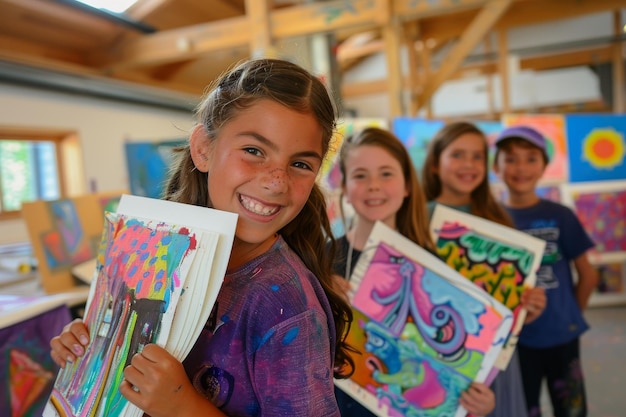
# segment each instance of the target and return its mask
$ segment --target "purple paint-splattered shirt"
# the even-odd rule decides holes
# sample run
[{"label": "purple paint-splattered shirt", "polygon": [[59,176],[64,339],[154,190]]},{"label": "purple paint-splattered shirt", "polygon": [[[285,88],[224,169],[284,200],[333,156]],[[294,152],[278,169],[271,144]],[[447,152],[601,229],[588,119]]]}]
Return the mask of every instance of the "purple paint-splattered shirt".
[{"label": "purple paint-splattered shirt", "polygon": [[332,374],[335,340],[335,327],[328,301],[319,282],[281,237],[270,250],[234,271],[230,271],[226,276],[211,317],[191,352],[184,362],[188,374],[196,389],[204,395],[229,416],[339,416],[333,390]]}]

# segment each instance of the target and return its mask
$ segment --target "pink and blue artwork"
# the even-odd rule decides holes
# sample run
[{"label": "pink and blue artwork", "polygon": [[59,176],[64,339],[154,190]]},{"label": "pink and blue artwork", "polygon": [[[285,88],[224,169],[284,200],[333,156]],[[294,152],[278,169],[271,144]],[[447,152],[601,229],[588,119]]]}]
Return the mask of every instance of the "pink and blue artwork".
[{"label": "pink and blue artwork", "polygon": [[352,356],[356,363],[354,375],[348,380],[335,381],[339,387],[377,415],[397,417],[411,415],[428,417],[443,416],[464,416],[465,412],[459,403],[461,393],[475,380],[484,380],[493,365],[513,322],[511,311],[487,294],[470,283],[436,257],[380,222],[375,225],[351,278],[350,298],[353,308],[354,319],[347,342],[363,354]]}]

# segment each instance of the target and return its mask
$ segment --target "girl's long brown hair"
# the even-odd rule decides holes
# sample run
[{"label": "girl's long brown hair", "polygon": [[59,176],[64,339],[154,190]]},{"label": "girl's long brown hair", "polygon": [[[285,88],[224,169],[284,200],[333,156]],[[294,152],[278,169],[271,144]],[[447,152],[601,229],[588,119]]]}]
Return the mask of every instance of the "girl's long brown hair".
[{"label": "girl's long brown hair", "polygon": [[[299,112],[312,114],[318,121],[323,131],[323,153],[327,152],[331,138],[336,128],[336,110],[326,88],[318,79],[302,68],[287,61],[272,59],[259,59],[244,62],[217,80],[196,110],[197,121],[204,126],[209,141],[216,138],[221,128],[241,111],[264,99],[270,99]],[[336,328],[336,334],[330,336],[335,350],[334,373],[336,378],[348,378],[354,371],[354,363],[348,352],[353,350],[344,342],[352,320],[352,313],[348,304],[332,285],[332,256],[335,252],[335,245],[326,209],[326,201],[319,187],[315,184],[304,207],[298,215],[279,232],[290,247],[319,280],[328,298]],[[177,159],[173,166],[164,194],[164,199],[195,205],[212,207],[208,187],[207,174],[196,170],[192,160],[189,145],[177,148]],[[331,252],[326,249],[327,241],[331,247]]]},{"label": "girl's long brown hair", "polygon": [[484,146],[485,176],[479,185],[471,194],[471,213],[486,219],[508,226],[513,227],[513,222],[502,206],[496,200],[491,191],[488,180],[488,147],[487,140],[483,132],[472,123],[462,121],[447,124],[441,129],[437,133],[430,143],[423,167],[422,178],[426,197],[429,201],[434,200],[441,194],[442,190],[441,180],[435,169],[439,166],[440,157],[445,148],[463,134],[472,133],[480,136],[483,140]]}]

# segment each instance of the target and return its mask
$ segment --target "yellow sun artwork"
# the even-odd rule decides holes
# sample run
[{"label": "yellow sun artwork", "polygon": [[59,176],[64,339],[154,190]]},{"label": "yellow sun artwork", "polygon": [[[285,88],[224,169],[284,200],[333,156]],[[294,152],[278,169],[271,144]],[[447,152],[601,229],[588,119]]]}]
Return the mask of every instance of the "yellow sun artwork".
[{"label": "yellow sun artwork", "polygon": [[623,137],[621,133],[610,128],[598,128],[591,131],[585,138],[583,142],[583,159],[587,160],[591,165],[598,169],[605,169],[609,170],[623,163],[626,147]]}]

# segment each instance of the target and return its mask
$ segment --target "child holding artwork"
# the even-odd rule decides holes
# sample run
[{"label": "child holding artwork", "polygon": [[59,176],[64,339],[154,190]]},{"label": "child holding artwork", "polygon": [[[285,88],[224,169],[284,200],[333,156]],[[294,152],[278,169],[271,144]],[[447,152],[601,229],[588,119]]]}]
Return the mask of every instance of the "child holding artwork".
[{"label": "child holding artwork", "polygon": [[[430,217],[436,204],[442,204],[458,210],[476,215],[503,225],[513,227],[513,223],[503,207],[496,201],[491,192],[488,180],[488,146],[484,133],[473,124],[466,122],[454,122],[444,126],[431,141],[423,167],[422,177]],[[505,371],[498,374],[491,386],[495,393],[496,409],[489,415],[495,417],[527,417],[518,358],[514,355]],[[536,287],[524,291],[521,298],[521,303],[527,310],[526,324],[534,319],[545,309],[546,297],[543,289]]]},{"label": "child holding artwork", "polygon": [[[325,243],[331,238],[324,197],[315,181],[335,127],[335,109],[325,87],[319,80],[297,65],[282,60],[260,59],[243,63],[220,78],[197,109],[198,123],[191,133],[188,145],[179,150],[179,158],[166,189],[165,199],[232,212],[239,214],[235,238],[226,275],[211,317],[188,357],[181,363],[161,347],[148,343],[125,370],[120,392],[131,402],[153,417],[166,416],[234,415],[241,416],[335,416],[339,414],[333,391],[333,375],[338,378],[350,376],[353,364],[344,341],[351,318],[349,306],[333,288],[331,261]],[[89,339],[89,332],[81,321],[75,321],[51,341],[52,357],[61,367],[82,355]]]},{"label": "child holding artwork", "polygon": [[[353,268],[357,263],[363,249],[376,221],[381,221],[427,250],[436,253],[428,229],[425,200],[409,155],[401,141],[388,131],[378,128],[367,128],[362,131],[346,139],[340,151],[339,165],[342,176],[342,193],[355,210],[352,225],[337,242],[338,252],[334,268],[346,291]],[[483,383],[474,383],[461,396],[461,404],[474,415],[485,415],[494,408],[494,393]],[[336,394],[342,416],[374,416],[368,410],[342,391],[336,388]]]},{"label": "child holding artwork", "polygon": [[[541,416],[540,395],[542,380],[546,378],[555,417],[586,416],[586,402],[582,369],[580,359],[580,336],[588,327],[582,315],[591,294],[598,281],[598,274],[587,258],[588,252],[594,245],[574,213],[566,206],[537,197],[536,187],[549,161],[546,149],[546,140],[538,131],[526,126],[514,126],[504,130],[496,139],[497,148],[494,169],[508,188],[508,196],[505,205],[517,228],[548,242],[537,277],[538,285],[545,288],[548,300],[547,307],[541,316],[522,329],[518,343],[524,388],[529,416]],[[579,281],[574,284],[570,263],[574,264]]]}]

